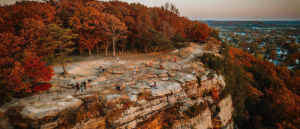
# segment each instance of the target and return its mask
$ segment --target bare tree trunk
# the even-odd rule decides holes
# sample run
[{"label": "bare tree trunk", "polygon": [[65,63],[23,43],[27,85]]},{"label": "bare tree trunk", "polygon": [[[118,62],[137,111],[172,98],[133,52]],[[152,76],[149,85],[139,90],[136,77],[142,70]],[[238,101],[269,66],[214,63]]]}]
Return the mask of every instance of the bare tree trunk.
[{"label": "bare tree trunk", "polygon": [[83,49],[79,48],[80,52],[80,54],[82,54],[82,50]]},{"label": "bare tree trunk", "polygon": [[113,41],[113,57],[115,57],[115,41]]},{"label": "bare tree trunk", "polygon": [[[63,66],[64,74],[68,74],[67,73],[64,63]],[[62,62],[63,62],[63,61],[62,60]]]},{"label": "bare tree trunk", "polygon": [[106,47],[106,58],[107,56],[108,48],[108,44]]},{"label": "bare tree trunk", "polygon": [[159,51],[161,57],[161,61],[163,59],[160,48]]},{"label": "bare tree trunk", "polygon": [[124,44],[122,40],[122,42],[122,52],[123,54],[123,50]]},{"label": "bare tree trunk", "polygon": [[99,48],[98,43],[96,44],[97,54],[99,52]]},{"label": "bare tree trunk", "polygon": [[67,74],[67,72],[65,68],[64,61],[64,59],[62,47],[61,43],[60,43],[61,57],[62,64],[63,66],[64,74]]},{"label": "bare tree trunk", "polygon": [[133,49],[134,37],[133,38],[131,42],[132,50],[133,53]]},{"label": "bare tree trunk", "polygon": [[91,49],[89,49],[89,56],[91,56]]},{"label": "bare tree trunk", "polygon": [[181,50],[182,49],[178,49],[179,51],[179,55],[181,58],[181,52],[180,54]]}]

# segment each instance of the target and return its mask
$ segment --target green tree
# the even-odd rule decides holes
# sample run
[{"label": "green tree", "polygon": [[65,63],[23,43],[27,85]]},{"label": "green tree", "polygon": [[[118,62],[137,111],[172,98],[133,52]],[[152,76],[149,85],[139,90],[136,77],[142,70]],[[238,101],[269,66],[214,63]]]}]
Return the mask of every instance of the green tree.
[{"label": "green tree", "polygon": [[169,50],[173,49],[172,42],[168,39],[167,38],[164,34],[153,29],[150,29],[150,30],[152,33],[152,40],[150,41],[150,45],[149,45],[152,49],[157,50],[159,51],[161,58],[162,61],[162,55],[161,51],[164,50]]},{"label": "green tree", "polygon": [[188,42],[187,44],[187,39],[184,38],[184,36],[183,38],[181,34],[177,34],[170,40],[174,43],[172,44],[174,48],[178,49],[179,53],[179,57],[181,54],[180,53],[182,49],[189,46]]},{"label": "green tree", "polygon": [[210,37],[214,37],[216,40],[221,41],[221,39],[220,39],[218,30],[214,29],[213,29],[211,34]]},{"label": "green tree", "polygon": [[73,52],[75,48],[76,47],[71,47],[75,44],[70,40],[77,38],[77,34],[71,34],[71,30],[62,28],[58,25],[54,24],[50,24],[46,30],[47,31],[49,32],[49,36],[45,38],[50,42],[47,43],[51,44],[55,44],[56,45],[56,49],[60,51],[59,52],[55,52],[51,55],[50,56],[55,64],[59,64],[59,63],[63,66],[64,74],[67,74],[67,72],[65,68],[66,62],[74,60],[72,58],[68,58],[68,54]]}]

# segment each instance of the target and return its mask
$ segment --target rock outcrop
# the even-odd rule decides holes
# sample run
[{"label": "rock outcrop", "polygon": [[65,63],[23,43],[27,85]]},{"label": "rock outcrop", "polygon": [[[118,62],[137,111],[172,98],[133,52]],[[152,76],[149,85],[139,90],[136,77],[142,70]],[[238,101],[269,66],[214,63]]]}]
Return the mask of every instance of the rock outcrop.
[{"label": "rock outcrop", "polygon": [[[231,114],[233,109],[230,95],[217,105],[209,94],[214,87],[221,92],[225,86],[225,82],[222,76],[215,75],[215,78],[209,79],[205,76],[208,74],[202,64],[197,62],[191,63],[194,58],[194,54],[200,54],[202,48],[197,45],[182,52],[185,58],[181,59],[176,63],[172,62],[172,59],[162,62],[164,69],[160,69],[158,62],[153,61],[153,67],[149,67],[145,66],[145,61],[131,63],[118,62],[108,63],[104,64],[107,69],[106,73],[99,73],[98,64],[103,64],[103,62],[97,61],[92,61],[83,65],[75,64],[70,68],[71,75],[63,76],[56,74],[50,82],[53,86],[47,92],[20,99],[16,99],[9,103],[4,104],[0,109],[0,125],[5,128],[22,127],[47,129],[64,128],[82,129],[105,128],[114,128],[125,129],[155,127],[159,128],[166,126],[160,121],[167,121],[168,128],[185,129],[195,128],[200,129],[213,128],[212,115],[214,111],[209,107],[213,106],[220,106],[220,111],[217,116],[220,120],[223,127],[232,125]],[[87,84],[87,89],[81,92],[77,91],[74,87],[77,82],[86,81],[92,78],[92,82]],[[19,116],[22,122],[12,123],[12,120],[6,118],[13,118]],[[196,70],[200,73],[204,73],[199,78],[192,74],[192,70]],[[134,67],[139,67],[139,72],[136,74],[132,73]],[[11,113],[15,107],[20,112]],[[205,102],[206,106],[201,108]],[[195,107],[198,111],[193,111]],[[152,85],[155,81],[156,85]]]}]

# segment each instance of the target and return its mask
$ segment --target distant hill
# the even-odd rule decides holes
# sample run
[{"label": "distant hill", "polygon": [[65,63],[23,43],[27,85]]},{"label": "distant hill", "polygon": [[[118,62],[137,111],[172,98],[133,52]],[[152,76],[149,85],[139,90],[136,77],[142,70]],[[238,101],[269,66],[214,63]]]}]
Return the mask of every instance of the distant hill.
[{"label": "distant hill", "polygon": [[276,25],[277,26],[300,26],[300,21],[222,21],[206,20],[198,20],[201,22],[208,24],[210,26],[235,26],[252,27],[268,27]]},{"label": "distant hill", "polygon": [[300,26],[300,21],[263,21],[264,23],[271,24],[283,25],[294,26]]}]

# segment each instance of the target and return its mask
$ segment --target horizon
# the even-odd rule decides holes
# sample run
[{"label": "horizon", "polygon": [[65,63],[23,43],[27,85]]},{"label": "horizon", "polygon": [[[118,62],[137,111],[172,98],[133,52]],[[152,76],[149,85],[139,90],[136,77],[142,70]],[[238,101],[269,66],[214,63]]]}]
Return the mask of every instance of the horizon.
[{"label": "horizon", "polygon": [[[231,20],[240,21],[300,21],[300,0],[284,0],[286,1],[278,0],[246,0],[242,1],[238,0],[198,0],[196,1],[192,0],[188,0],[184,2],[181,0],[175,0],[171,1],[167,0],[153,0],[149,1],[145,0],[120,0],[120,1],[129,3],[136,3],[138,2],[146,6],[151,7],[160,7],[167,2],[174,4],[178,8],[180,12],[181,16],[185,16],[192,20],[205,20],[228,21],[233,21]],[[2,0],[0,3],[1,5],[8,4],[12,4],[20,0]],[[107,1],[109,0],[102,0]]]}]

